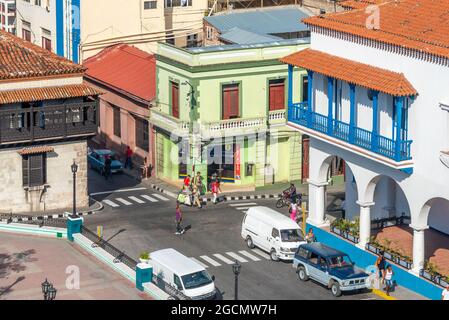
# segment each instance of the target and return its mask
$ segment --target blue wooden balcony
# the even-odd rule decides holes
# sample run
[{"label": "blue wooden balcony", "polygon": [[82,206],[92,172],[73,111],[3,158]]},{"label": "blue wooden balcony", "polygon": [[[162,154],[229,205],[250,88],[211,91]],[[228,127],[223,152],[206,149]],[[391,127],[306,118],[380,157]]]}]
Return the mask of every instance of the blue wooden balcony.
[{"label": "blue wooden balcony", "polygon": [[311,111],[307,108],[308,102],[293,103],[289,106],[288,113],[288,121],[307,128],[317,131],[359,147],[392,159],[398,162],[411,159],[410,147],[412,142],[411,140],[407,140],[399,142],[377,134],[373,134],[372,132],[355,126],[351,127],[349,124],[335,119],[331,119],[327,116]]}]

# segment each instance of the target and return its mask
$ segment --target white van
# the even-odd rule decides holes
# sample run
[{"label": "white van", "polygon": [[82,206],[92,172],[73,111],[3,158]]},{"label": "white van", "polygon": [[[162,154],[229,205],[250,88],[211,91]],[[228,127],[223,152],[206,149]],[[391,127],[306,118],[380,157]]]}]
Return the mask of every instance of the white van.
[{"label": "white van", "polygon": [[195,300],[199,300],[214,299],[216,296],[216,291],[214,283],[215,278],[210,276],[203,266],[173,249],[169,248],[152,252],[150,255],[150,262],[153,267],[153,275],[163,280],[180,291],[185,295]]},{"label": "white van", "polygon": [[242,237],[246,242],[249,248],[257,247],[269,253],[271,259],[275,261],[282,260],[293,260],[296,250],[300,244],[306,243],[303,238],[303,234],[298,224],[286,216],[270,208],[261,206],[257,206],[249,208],[242,222],[242,229],[241,233]]}]

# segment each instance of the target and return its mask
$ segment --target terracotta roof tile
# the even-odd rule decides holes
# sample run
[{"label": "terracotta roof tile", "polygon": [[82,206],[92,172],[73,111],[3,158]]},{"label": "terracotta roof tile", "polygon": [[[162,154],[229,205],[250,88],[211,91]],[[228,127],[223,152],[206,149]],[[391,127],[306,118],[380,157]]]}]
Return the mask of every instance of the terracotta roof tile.
[{"label": "terracotta roof tile", "polygon": [[311,49],[306,49],[280,59],[281,62],[297,66],[328,76],[371,89],[386,93],[395,96],[411,96],[418,93],[402,73],[398,73],[349,60]]},{"label": "terracotta roof tile", "polygon": [[0,79],[11,79],[35,77],[80,73],[84,71],[83,67],[40,47],[17,37],[4,31],[0,31]]},{"label": "terracotta roof tile", "polygon": [[356,9],[366,8],[367,6],[375,4],[380,4],[389,0],[346,0],[344,1],[339,2],[339,5],[345,8]]},{"label": "terracotta roof tile", "polygon": [[124,44],[119,44],[107,48],[84,62],[84,66],[87,68],[86,77],[100,82],[115,89],[123,91],[135,97],[149,102],[155,98],[156,92],[156,64],[154,56],[135,47]]},{"label": "terracotta roof tile", "polygon": [[366,13],[364,8],[347,11],[328,14],[306,18],[302,21],[309,25],[316,26],[356,35],[366,38],[400,46],[425,52],[440,56],[449,58],[449,15],[449,1],[444,0],[385,0],[385,2],[378,5],[379,10],[380,22],[379,29],[370,29],[366,27],[367,18],[373,13],[370,12]]},{"label": "terracotta roof tile", "polygon": [[102,94],[103,93],[87,85],[83,84],[79,84],[77,85],[70,85],[55,87],[45,87],[25,89],[16,90],[0,91],[0,104],[38,101],[56,99],[62,99],[78,97],[91,96]]},{"label": "terracotta roof tile", "polygon": [[19,154],[23,156],[24,155],[28,155],[42,153],[53,152],[54,150],[54,148],[49,146],[34,146],[32,147],[27,147],[22,149],[18,151]]}]

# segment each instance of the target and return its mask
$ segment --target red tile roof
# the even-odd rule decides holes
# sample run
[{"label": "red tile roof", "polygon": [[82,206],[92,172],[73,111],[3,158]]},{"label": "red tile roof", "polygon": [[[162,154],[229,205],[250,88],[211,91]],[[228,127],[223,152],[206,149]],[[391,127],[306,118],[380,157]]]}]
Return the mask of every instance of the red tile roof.
[{"label": "red tile roof", "polygon": [[32,147],[27,147],[22,149],[18,151],[19,154],[23,156],[24,155],[28,155],[42,153],[53,152],[54,150],[54,148],[49,146],[34,146]]},{"label": "red tile roof", "polygon": [[309,25],[316,26],[356,35],[366,38],[400,46],[425,52],[440,56],[449,58],[449,1],[445,0],[387,0],[383,3],[378,5],[379,10],[380,24],[379,29],[367,29],[366,24],[367,19],[372,13],[370,12],[366,13],[364,8],[359,9],[310,17],[303,20],[303,22]]},{"label": "red tile roof", "polygon": [[59,75],[68,74],[81,73],[84,71],[83,67],[42,48],[6,32],[0,30],[0,80]]},{"label": "red tile roof", "polygon": [[384,2],[389,1],[387,0],[347,0],[339,2],[339,5],[345,8],[356,9],[365,8],[370,5],[383,3]]},{"label": "red tile roof", "polygon": [[306,49],[280,59],[281,62],[297,66],[328,76],[371,89],[386,93],[395,96],[411,96],[418,93],[402,73],[398,73],[349,60],[311,49]]},{"label": "red tile roof", "polygon": [[25,89],[14,90],[0,91],[0,104],[38,101],[56,99],[62,99],[78,97],[91,96],[102,94],[103,93],[87,85],[83,84],[79,84],[77,85],[68,85],[56,87],[45,87]]},{"label": "red tile roof", "polygon": [[84,66],[87,68],[86,77],[110,87],[126,93],[134,97],[136,97],[148,103],[155,98],[156,92],[156,76],[155,57],[135,47],[124,44],[119,44],[107,48],[84,62]]}]

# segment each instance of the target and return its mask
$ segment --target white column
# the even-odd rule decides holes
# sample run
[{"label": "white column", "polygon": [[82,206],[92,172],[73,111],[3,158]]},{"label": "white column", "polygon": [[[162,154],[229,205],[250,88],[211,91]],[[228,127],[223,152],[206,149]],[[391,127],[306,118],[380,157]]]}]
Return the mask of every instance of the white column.
[{"label": "white column", "polygon": [[425,237],[424,233],[427,228],[428,230],[428,226],[423,227],[419,227],[411,225],[410,226],[414,229],[413,242],[413,266],[411,272],[417,275],[418,275],[420,270],[423,269],[424,265],[425,255]]},{"label": "white column", "polygon": [[360,207],[360,215],[359,220],[360,218],[359,242],[357,245],[364,250],[366,245],[369,241],[371,236],[371,211],[370,213],[371,207],[376,203],[372,202],[362,202],[358,201],[356,202]]},{"label": "white column", "polygon": [[309,215],[307,221],[309,223],[316,226],[322,226],[327,225],[325,218],[325,208],[326,204],[325,191],[326,185],[329,183],[325,182],[317,182],[308,180],[309,188]]}]

